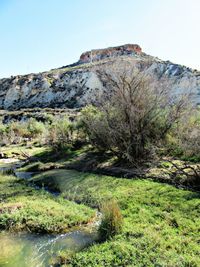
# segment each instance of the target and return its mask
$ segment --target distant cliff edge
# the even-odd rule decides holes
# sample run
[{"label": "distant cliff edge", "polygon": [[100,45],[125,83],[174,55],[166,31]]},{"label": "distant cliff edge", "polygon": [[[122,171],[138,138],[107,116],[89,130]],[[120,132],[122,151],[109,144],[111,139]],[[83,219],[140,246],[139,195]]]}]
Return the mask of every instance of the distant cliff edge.
[{"label": "distant cliff edge", "polygon": [[78,108],[94,101],[95,95],[103,93],[106,89],[99,78],[96,71],[101,64],[108,65],[111,61],[122,65],[127,62],[142,71],[144,70],[155,77],[158,81],[163,77],[173,81],[173,85],[176,90],[180,90],[183,88],[193,91],[197,103],[200,103],[200,72],[184,66],[173,63],[169,61],[163,61],[155,57],[145,54],[140,46],[136,44],[128,44],[120,46],[103,49],[97,49],[82,53],[79,60],[74,64],[44,72],[35,74],[21,75],[9,78],[0,79],[0,109],[11,110],[18,110],[22,108],[48,107],[55,108]]}]

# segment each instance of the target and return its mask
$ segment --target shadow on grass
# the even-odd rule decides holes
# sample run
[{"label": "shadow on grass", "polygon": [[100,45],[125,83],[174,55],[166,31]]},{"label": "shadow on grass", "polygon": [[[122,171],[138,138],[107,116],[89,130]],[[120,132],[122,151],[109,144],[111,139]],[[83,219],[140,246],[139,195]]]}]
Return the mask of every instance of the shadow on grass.
[{"label": "shadow on grass", "polygon": [[[100,151],[97,151],[89,146],[84,145],[76,149],[71,146],[66,147],[58,151],[52,150],[54,149],[45,150],[34,155],[37,160],[43,164],[39,167],[36,166],[36,169],[30,171],[40,172],[44,172],[53,169],[73,169],[83,173],[87,172],[102,175],[107,175],[122,178],[137,179],[135,178],[146,179],[150,179],[156,181],[160,183],[170,184],[178,188],[183,188],[188,190],[192,190],[198,192],[199,188],[198,184],[193,184],[189,181],[183,182],[173,178],[169,179],[158,175],[152,176],[148,176],[148,168],[141,166],[141,168],[127,166],[127,164],[117,161],[115,157],[113,157],[112,153]],[[52,164],[48,166],[49,163],[54,163]],[[28,162],[25,166],[29,164]]]},{"label": "shadow on grass", "polygon": [[40,152],[34,155],[37,158],[43,163],[56,162],[63,159],[64,160],[69,160],[69,161],[74,158],[78,156],[81,152],[81,150],[75,150],[70,147],[66,147],[65,149],[60,149],[62,150],[57,151],[52,148],[49,150],[45,150],[47,151]]},{"label": "shadow on grass", "polygon": [[1,201],[5,201],[5,202],[11,198],[16,197],[22,196],[25,197],[34,195],[33,189],[29,187],[25,187],[28,185],[27,181],[25,181],[20,179],[18,180],[14,180],[7,182],[5,182],[4,187],[1,188],[0,199]]}]

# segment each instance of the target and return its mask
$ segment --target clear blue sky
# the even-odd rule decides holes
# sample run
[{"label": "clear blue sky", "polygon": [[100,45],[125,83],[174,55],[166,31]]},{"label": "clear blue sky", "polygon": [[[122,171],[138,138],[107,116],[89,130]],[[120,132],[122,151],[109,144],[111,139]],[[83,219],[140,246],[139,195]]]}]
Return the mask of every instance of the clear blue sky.
[{"label": "clear blue sky", "polygon": [[12,75],[43,71],[69,64],[77,61],[81,53],[87,50],[130,43],[138,43],[146,53],[153,55],[165,60],[169,60],[195,68],[200,69],[200,0],[0,0],[0,77],[8,77]]}]

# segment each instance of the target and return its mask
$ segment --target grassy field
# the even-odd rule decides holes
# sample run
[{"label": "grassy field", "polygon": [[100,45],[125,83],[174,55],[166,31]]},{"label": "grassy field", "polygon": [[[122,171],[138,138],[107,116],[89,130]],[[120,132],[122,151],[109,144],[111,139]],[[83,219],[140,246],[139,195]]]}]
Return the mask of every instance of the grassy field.
[{"label": "grassy field", "polygon": [[117,200],[120,206],[124,219],[124,225],[122,233],[103,243],[97,244],[86,250],[80,253],[75,254],[70,261],[71,266],[130,266],[162,266],[173,267],[200,266],[200,195],[194,192],[178,189],[172,186],[155,182],[148,180],[135,179],[135,180],[115,178],[106,176],[96,175],[67,170],[52,170],[39,175],[34,178],[34,183],[49,185],[50,188],[61,192],[62,196],[68,199],[87,204],[92,207],[98,206],[101,201],[113,198]]},{"label": "grassy field", "polygon": [[[48,186],[52,191],[61,192],[60,198],[56,198],[42,190],[36,190],[9,176],[0,178],[0,197],[4,202],[0,206],[5,212],[5,206],[8,205],[7,213],[0,211],[0,222],[1,228],[12,228],[19,230],[29,228],[33,231],[61,232],[66,230],[65,226],[70,227],[79,223],[88,221],[95,213],[89,208],[99,207],[105,200],[115,199],[119,204],[124,219],[123,232],[104,242],[98,243],[91,247],[73,255],[67,261],[69,266],[93,267],[112,266],[161,267],[200,267],[200,193],[179,189],[173,186],[144,179],[124,179],[107,176],[84,173],[71,170],[59,169],[47,170],[56,167],[63,168],[68,161],[79,155],[76,151],[71,154],[67,153],[63,158],[51,162],[51,153],[48,148],[25,148],[25,152],[37,157],[41,162],[32,163],[24,167],[22,171],[43,171],[32,179],[33,183],[40,186]],[[12,205],[16,203],[23,206],[12,213]],[[18,148],[14,146],[8,151],[11,155]],[[80,205],[74,203],[82,203]]]},{"label": "grassy field", "polygon": [[79,225],[79,224],[88,222],[96,214],[93,210],[83,205],[79,205],[71,201],[65,200],[61,197],[56,197],[49,193],[43,190],[37,190],[29,186],[24,182],[14,177],[10,176],[0,175],[0,229],[4,229],[12,231],[20,231],[25,230],[33,232],[48,233],[62,233],[68,231],[71,227]]}]

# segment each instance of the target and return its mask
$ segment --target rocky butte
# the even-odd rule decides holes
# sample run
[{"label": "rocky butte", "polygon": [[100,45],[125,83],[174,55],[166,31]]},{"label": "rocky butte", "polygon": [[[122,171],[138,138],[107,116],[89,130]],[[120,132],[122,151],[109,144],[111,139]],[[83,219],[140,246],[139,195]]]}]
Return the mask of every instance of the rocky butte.
[{"label": "rocky butte", "polygon": [[120,46],[107,48],[105,49],[98,49],[85,52],[81,54],[79,61],[79,63],[87,63],[95,61],[102,60],[106,58],[116,57],[124,55],[128,55],[141,54],[142,52],[142,50],[140,46],[136,44],[128,44]]},{"label": "rocky butte", "polygon": [[125,45],[103,49],[93,50],[83,53],[80,58],[76,63],[56,69],[36,74],[20,75],[13,77],[0,79],[0,109],[11,110],[18,110],[22,108],[48,107],[55,108],[79,108],[94,102],[95,96],[103,93],[107,89],[99,77],[97,70],[103,65],[109,67],[114,62],[122,67],[128,63],[131,66],[136,68],[140,71],[144,71],[153,76],[158,82],[163,78],[173,82],[173,87],[177,92],[184,89],[192,91],[195,99],[196,103],[200,103],[200,72],[184,66],[167,61],[163,61],[157,58],[144,53],[139,45],[135,44],[127,44]]}]

